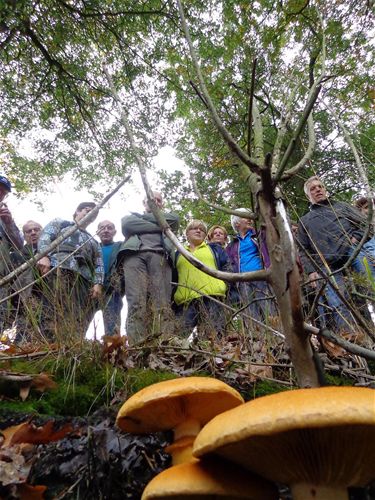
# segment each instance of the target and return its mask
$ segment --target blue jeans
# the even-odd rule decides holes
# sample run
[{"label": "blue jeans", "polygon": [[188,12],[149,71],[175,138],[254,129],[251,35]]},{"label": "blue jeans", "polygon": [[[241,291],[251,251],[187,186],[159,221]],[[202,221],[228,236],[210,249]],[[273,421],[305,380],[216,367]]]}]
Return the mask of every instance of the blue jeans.
[{"label": "blue jeans", "polygon": [[355,260],[353,261],[352,266],[353,270],[360,274],[367,276],[367,271],[363,261],[365,257],[366,259],[373,279],[375,279],[375,236],[364,244]]},{"label": "blue jeans", "polygon": [[[332,310],[330,314],[334,324],[334,329],[341,330],[346,330],[350,329],[350,325],[354,324],[354,319],[347,307],[341,300],[332,286],[328,284],[325,289],[325,295],[327,304]],[[342,294],[346,295],[345,279],[343,273],[338,273],[334,275],[336,283]],[[319,307],[319,311],[323,318],[323,324],[327,326],[326,312],[323,308]]]},{"label": "blue jeans", "polygon": [[239,285],[241,300],[243,306],[249,304],[246,310],[251,316],[260,321],[264,321],[269,316],[275,316],[277,313],[276,307],[274,299],[269,298],[272,294],[268,284],[264,281],[254,281],[241,283]]}]

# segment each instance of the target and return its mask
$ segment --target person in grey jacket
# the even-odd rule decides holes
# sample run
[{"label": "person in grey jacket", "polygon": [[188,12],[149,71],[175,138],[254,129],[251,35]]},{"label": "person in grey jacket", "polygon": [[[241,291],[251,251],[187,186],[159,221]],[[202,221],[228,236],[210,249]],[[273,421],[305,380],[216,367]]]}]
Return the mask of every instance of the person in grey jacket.
[{"label": "person in grey jacket", "polygon": [[[329,199],[326,189],[319,177],[314,176],[305,181],[304,190],[311,204],[309,212],[300,219],[298,230],[297,240],[302,248],[301,257],[303,268],[308,275],[311,286],[317,288],[317,281],[321,278],[319,273],[320,269],[326,273],[339,270],[347,261],[364,234],[366,221],[356,209],[345,203]],[[333,287],[327,285],[325,291],[326,300],[333,312],[334,326],[339,331],[350,331],[353,320],[347,308],[339,298]],[[336,272],[333,277],[341,291],[345,294],[345,282],[343,272]],[[361,260],[364,256],[362,250],[351,266],[354,271],[361,273]],[[372,275],[375,276],[375,268]]]},{"label": "person in grey jacket", "polygon": [[[162,334],[167,336],[173,333],[174,325],[174,317],[171,309],[172,281],[172,268],[174,257],[174,246],[164,235],[148,205],[147,200],[144,200],[145,214],[134,213],[122,219],[122,230],[125,240],[120,251],[122,258],[125,282],[125,288],[128,310],[126,325],[126,332],[130,346],[138,343],[151,334]],[[173,213],[163,213],[172,230],[176,232],[179,226],[179,217]],[[161,193],[153,192],[154,201],[159,209],[163,209],[163,201]]]}]

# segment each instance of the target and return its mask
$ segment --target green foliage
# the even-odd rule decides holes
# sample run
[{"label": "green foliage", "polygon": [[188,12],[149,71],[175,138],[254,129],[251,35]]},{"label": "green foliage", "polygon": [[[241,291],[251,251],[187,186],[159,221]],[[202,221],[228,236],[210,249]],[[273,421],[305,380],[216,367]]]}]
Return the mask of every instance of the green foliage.
[{"label": "green foliage", "polygon": [[[2,102],[0,136],[7,145],[0,158],[1,168],[15,183],[18,190],[29,191],[46,187],[45,179],[60,178],[69,171],[81,186],[91,187],[95,181],[105,179],[112,183],[134,168],[134,159],[111,99],[102,67],[103,61],[108,65],[128,113],[142,155],[148,160],[167,142],[174,143],[180,155],[196,175],[202,191],[208,199],[236,206],[251,205],[245,171],[218,135],[190,82],[199,90],[196,76],[188,57],[175,4],[154,0],[113,0],[81,2],[62,2],[58,0],[43,0],[35,4],[26,0],[17,2],[4,2],[0,10],[1,31],[0,38],[0,97]],[[293,91],[292,110],[281,152],[285,151],[304,105],[311,80],[317,76],[321,68],[322,33],[326,35],[328,77],[324,84],[324,98],[331,102],[351,130],[360,128],[372,105],[369,73],[375,64],[370,42],[372,23],[370,8],[366,3],[353,1],[310,4],[302,0],[275,3],[267,0],[245,2],[216,0],[205,2],[192,0],[185,3],[187,19],[211,97],[225,126],[242,147],[251,151],[254,147],[254,136],[248,144],[248,106],[253,61],[256,57],[255,99],[260,110],[264,135],[264,153],[272,151],[281,119],[287,112],[287,103]],[[338,130],[321,102],[316,109],[317,148],[313,161],[301,177],[317,172],[336,180],[335,185],[358,190],[358,181],[352,173],[353,161],[348,148],[335,138]],[[165,179],[165,189],[178,192],[178,202],[187,219],[191,212],[206,219],[211,215],[199,204],[195,207],[185,199],[191,197],[190,185],[178,191],[178,177]],[[306,147],[306,136],[304,132],[290,161],[291,166],[300,159]],[[25,137],[32,141],[33,154],[27,158],[19,152],[19,145]],[[284,187],[292,205],[296,204],[298,214],[304,209],[289,184]],[[372,136],[374,131],[363,125]],[[319,13],[324,21],[321,27]]]}]

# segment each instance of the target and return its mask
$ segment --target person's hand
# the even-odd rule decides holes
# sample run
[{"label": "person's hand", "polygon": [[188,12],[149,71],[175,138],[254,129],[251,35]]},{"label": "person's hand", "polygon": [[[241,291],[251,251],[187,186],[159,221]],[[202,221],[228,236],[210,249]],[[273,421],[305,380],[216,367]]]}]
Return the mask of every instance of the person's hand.
[{"label": "person's hand", "polygon": [[102,295],[102,285],[100,284],[95,284],[92,288],[90,294],[91,298],[96,299],[100,299]]},{"label": "person's hand", "polygon": [[45,256],[44,256],[37,262],[37,266],[39,270],[42,275],[46,274],[50,269],[51,267],[51,263],[49,257]]},{"label": "person's hand", "polygon": [[1,205],[0,203],[0,218],[4,223],[6,225],[10,224],[13,220],[13,218],[6,204],[2,203]]},{"label": "person's hand", "polygon": [[321,279],[319,273],[315,272],[313,272],[309,274],[309,281],[312,288],[316,288],[317,286],[317,280]]}]

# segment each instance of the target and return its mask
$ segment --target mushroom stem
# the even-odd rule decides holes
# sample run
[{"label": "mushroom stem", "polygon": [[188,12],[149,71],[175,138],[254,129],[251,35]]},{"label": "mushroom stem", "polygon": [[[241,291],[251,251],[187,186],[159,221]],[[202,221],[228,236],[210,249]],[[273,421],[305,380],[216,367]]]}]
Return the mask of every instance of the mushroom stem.
[{"label": "mushroom stem", "polygon": [[320,485],[316,485],[304,483],[297,483],[299,484],[292,485],[291,488],[293,500],[311,500],[309,499],[318,500],[348,500],[349,498],[348,492],[346,488],[334,486]]},{"label": "mushroom stem", "polygon": [[197,459],[193,457],[192,452],[195,437],[185,437],[173,442],[171,445],[167,446],[164,450],[165,452],[170,454],[172,458],[172,464],[177,465],[189,462],[196,461]]},{"label": "mushroom stem", "polygon": [[201,425],[198,419],[189,418],[179,424],[173,429],[174,435],[174,442],[184,437],[191,436],[195,436],[199,433],[201,429]]},{"label": "mushroom stem", "polygon": [[174,442],[164,450],[172,456],[172,464],[176,465],[192,461],[193,460],[192,451],[195,438],[201,429],[201,423],[196,419],[190,418],[178,424],[173,430],[174,434]]}]

